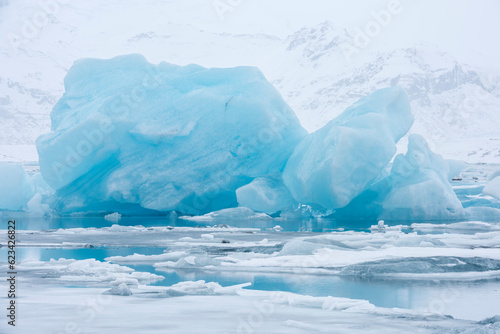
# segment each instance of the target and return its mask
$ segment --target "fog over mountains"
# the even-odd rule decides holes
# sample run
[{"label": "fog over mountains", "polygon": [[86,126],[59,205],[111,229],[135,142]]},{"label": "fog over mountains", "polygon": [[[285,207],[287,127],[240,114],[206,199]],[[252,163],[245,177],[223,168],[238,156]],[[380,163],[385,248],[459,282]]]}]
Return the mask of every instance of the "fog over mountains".
[{"label": "fog over mountains", "polygon": [[[346,25],[335,18],[316,22],[295,20],[273,17],[272,12],[263,10],[259,21],[254,21],[245,29],[237,29],[237,20],[246,20],[245,15],[254,9],[245,1],[220,15],[212,1],[194,1],[189,4],[167,1],[159,5],[154,0],[135,3],[131,1],[120,2],[121,13],[114,13],[117,1],[76,3],[55,2],[52,7],[44,7],[25,0],[17,2],[1,1],[0,6],[0,65],[0,146],[0,160],[37,160],[32,146],[38,136],[50,130],[50,110],[64,92],[63,79],[68,69],[76,59],[84,57],[110,58],[119,54],[142,53],[152,62],[165,61],[178,64],[197,63],[206,67],[258,66],[279,91],[298,116],[303,126],[311,132],[321,127],[358,99],[380,88],[399,85],[408,91],[416,121],[410,133],[419,133],[428,139],[435,150],[448,158],[457,158],[472,162],[500,163],[500,72],[480,56],[464,60],[429,41],[415,42],[408,46],[381,47],[376,43],[398,26],[407,12],[391,18],[395,22],[384,27],[380,24],[380,32],[369,37],[368,46],[359,47],[359,31],[375,19],[369,12],[385,10],[383,2],[366,9],[365,20],[357,25]],[[346,46],[358,46],[357,53],[346,54]],[[10,145],[29,145],[27,149],[11,149]],[[406,145],[404,138],[399,146],[403,152]]]}]

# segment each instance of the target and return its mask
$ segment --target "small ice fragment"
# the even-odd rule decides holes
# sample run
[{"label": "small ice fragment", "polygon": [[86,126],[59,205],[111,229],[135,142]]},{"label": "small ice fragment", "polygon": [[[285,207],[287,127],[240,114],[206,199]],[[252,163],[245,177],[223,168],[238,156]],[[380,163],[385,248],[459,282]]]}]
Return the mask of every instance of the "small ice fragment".
[{"label": "small ice fragment", "polygon": [[117,212],[113,212],[115,213],[109,214],[104,216],[104,219],[108,221],[117,222],[121,219],[121,214]]},{"label": "small ice fragment", "polygon": [[123,283],[118,284],[120,285],[115,286],[109,290],[106,291],[105,294],[115,295],[122,296],[129,296],[133,294],[127,284]]}]

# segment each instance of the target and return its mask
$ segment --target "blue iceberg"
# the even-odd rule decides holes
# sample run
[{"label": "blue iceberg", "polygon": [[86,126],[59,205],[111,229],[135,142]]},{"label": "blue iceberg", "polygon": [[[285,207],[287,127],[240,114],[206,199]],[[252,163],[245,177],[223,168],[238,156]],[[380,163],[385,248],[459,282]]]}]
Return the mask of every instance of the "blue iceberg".
[{"label": "blue iceberg", "polygon": [[391,188],[383,202],[383,211],[380,218],[384,219],[407,220],[442,220],[465,219],[465,212],[461,203],[454,192],[448,179],[450,172],[449,162],[430,150],[426,141],[421,135],[413,134],[408,137],[408,150],[405,156],[401,154],[396,156],[391,170],[390,180]]},{"label": "blue iceberg", "polygon": [[[458,219],[466,214],[447,179],[456,174],[464,165],[456,162],[451,164],[429,150],[424,139],[417,135],[409,136],[408,154],[396,156],[391,172],[387,169],[396,152],[396,143],[408,132],[414,120],[405,90],[396,87],[379,90],[360,100],[318,131],[308,135],[291,109],[258,69],[250,67],[208,69],[197,65],[180,66],[164,63],[152,65],[139,55],[128,55],[107,60],[85,59],[76,62],[65,78],[65,93],[51,112],[52,131],[37,140],[42,179],[38,176],[15,198],[1,198],[0,207],[49,214],[56,213],[94,212],[124,214],[155,214],[169,210],[212,219],[210,212],[252,215],[256,212],[294,217],[306,208],[319,214],[340,217],[382,219]],[[15,173],[18,184],[28,180],[18,166]]]},{"label": "blue iceberg", "polygon": [[70,213],[76,211],[141,212],[145,210],[166,211],[174,210],[189,214],[201,214],[238,205],[235,191],[257,177],[280,174],[293,150],[306,134],[295,115],[274,87],[267,81],[259,70],[253,67],[221,68],[208,69],[197,65],[179,66],[163,62],[157,65],[150,64],[141,55],[127,55],[108,60],[84,59],[76,62],[65,77],[65,93],[51,112],[52,132],[37,139],[41,173],[48,184],[57,191],[58,201],[55,208],[59,213]]},{"label": "blue iceberg", "polygon": [[381,173],[391,160],[396,152],[396,144],[401,137],[405,135],[412,125],[414,119],[411,113],[409,101],[406,93],[403,89],[395,87],[378,90],[369,96],[364,97],[322,128],[304,138],[296,148],[290,158],[283,173],[283,180],[296,200],[302,204],[317,205],[329,209],[335,209],[344,207],[365,190]]}]

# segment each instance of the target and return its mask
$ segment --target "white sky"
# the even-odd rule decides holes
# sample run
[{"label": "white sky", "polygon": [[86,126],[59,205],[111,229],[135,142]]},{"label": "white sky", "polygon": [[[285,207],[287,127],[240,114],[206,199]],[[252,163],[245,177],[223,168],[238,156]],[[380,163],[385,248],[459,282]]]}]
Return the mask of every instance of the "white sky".
[{"label": "white sky", "polygon": [[[412,45],[421,42],[430,42],[450,51],[459,58],[468,57],[470,53],[482,53],[495,63],[500,56],[499,36],[500,28],[500,0],[143,0],[139,2],[135,0],[102,0],[79,2],[69,1],[67,5],[62,5],[64,12],[74,7],[105,8],[110,27],[114,26],[126,28],[132,26],[147,25],[149,21],[187,23],[208,31],[222,31],[230,33],[252,33],[259,32],[286,37],[306,25],[313,26],[327,19],[351,32],[357,27],[364,28],[367,23],[373,20],[371,12],[386,9],[391,1],[398,1],[403,9],[402,13],[392,18],[391,22],[374,41],[372,47],[387,49]],[[10,30],[21,25],[23,17],[28,18],[40,8],[31,0],[0,0],[3,3],[10,1],[10,6],[24,3],[19,11],[7,13],[4,7],[0,9],[0,21],[8,16],[17,16],[16,22],[8,24]],[[213,6],[216,2],[234,4],[234,9],[225,13],[223,21],[218,16]],[[132,5],[139,10],[131,12],[121,10]],[[65,2],[67,0],[51,0]]]},{"label": "white sky", "polygon": [[[451,52],[460,59],[469,59],[471,54],[481,53],[495,63],[500,57],[500,0],[399,0],[403,10],[401,14],[393,17],[391,22],[376,39],[374,46],[383,49],[414,45],[420,42],[431,42]],[[280,0],[239,0],[240,4],[231,12],[227,12],[223,20],[213,20],[213,11],[207,10],[213,2],[208,0],[205,8],[193,7],[189,10],[198,11],[198,23],[205,28],[231,32],[249,33],[258,31],[284,37],[306,25],[314,25],[325,20],[329,20],[352,31],[357,27],[364,28],[367,23],[372,20],[371,12],[385,9],[391,0],[358,0],[354,1],[332,0],[285,1]]]}]

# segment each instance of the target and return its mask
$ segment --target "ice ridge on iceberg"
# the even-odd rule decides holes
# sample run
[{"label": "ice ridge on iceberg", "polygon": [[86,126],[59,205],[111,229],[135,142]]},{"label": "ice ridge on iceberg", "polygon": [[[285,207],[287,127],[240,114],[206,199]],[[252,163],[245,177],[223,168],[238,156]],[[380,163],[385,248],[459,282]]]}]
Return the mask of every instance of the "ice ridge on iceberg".
[{"label": "ice ridge on iceberg", "polygon": [[400,154],[395,157],[391,172],[391,188],[382,205],[383,211],[380,218],[384,219],[419,220],[460,219],[465,218],[465,212],[448,179],[449,171],[448,162],[439,155],[430,150],[426,141],[422,136],[415,134],[409,135],[408,150],[405,155]]},{"label": "ice ridge on iceberg", "polygon": [[316,204],[328,209],[335,209],[344,207],[365,190],[373,180],[377,178],[390,161],[396,152],[396,144],[401,137],[405,135],[413,123],[414,118],[411,113],[409,101],[406,93],[402,88],[392,87],[379,90],[368,96],[363,98],[348,108],[340,115],[322,128],[304,138],[298,145],[289,159],[283,174],[283,180],[297,201],[304,204]]}]

